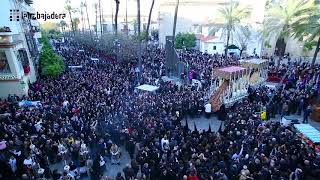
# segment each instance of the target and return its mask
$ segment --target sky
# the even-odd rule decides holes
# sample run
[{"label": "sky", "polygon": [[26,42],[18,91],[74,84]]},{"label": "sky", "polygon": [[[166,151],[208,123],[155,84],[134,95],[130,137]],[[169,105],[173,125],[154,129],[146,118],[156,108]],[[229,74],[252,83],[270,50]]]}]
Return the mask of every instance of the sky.
[{"label": "sky", "polygon": [[[47,13],[51,14],[53,12],[60,14],[58,13],[65,13],[64,7],[66,3],[65,4],[65,0],[34,0],[33,6],[37,12],[42,13],[46,12]],[[120,0],[119,15],[123,14],[124,15],[125,13],[126,1],[128,2],[128,15],[136,15],[137,11],[137,9],[136,0],[124,0]],[[115,5],[114,0],[101,0],[101,6],[103,9],[103,14],[112,14],[112,7],[113,9],[113,13],[115,13]],[[141,15],[148,15],[150,8],[152,0],[141,0]],[[98,0],[86,0],[88,5],[88,9],[89,19],[95,19],[94,3],[98,3]],[[155,3],[152,15],[152,19],[156,20],[156,19],[158,15],[158,3],[162,0],[156,0]],[[74,8],[79,8],[80,11],[80,4],[82,1],[85,2],[85,0],[71,0],[71,6]],[[52,22],[58,22],[61,20],[49,20]],[[80,13],[76,13],[76,16],[80,17]],[[41,24],[44,21],[40,21]]]}]

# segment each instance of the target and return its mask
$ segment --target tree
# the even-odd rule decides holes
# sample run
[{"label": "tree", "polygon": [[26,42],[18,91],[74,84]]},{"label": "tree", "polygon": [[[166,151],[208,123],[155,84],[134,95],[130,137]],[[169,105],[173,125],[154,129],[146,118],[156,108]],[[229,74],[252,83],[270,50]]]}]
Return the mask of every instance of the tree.
[{"label": "tree", "polygon": [[242,55],[243,51],[247,49],[248,42],[250,41],[251,31],[250,31],[248,26],[239,26],[235,32],[235,38],[238,44],[239,47],[240,45],[240,58]]},{"label": "tree", "polygon": [[134,31],[134,35],[137,36],[137,19],[134,19],[133,21]]},{"label": "tree", "polygon": [[228,54],[228,49],[229,45],[230,37],[235,30],[237,25],[239,25],[243,19],[248,17],[251,13],[251,10],[247,7],[240,7],[238,2],[231,2],[230,4],[225,6],[225,7],[219,9],[219,14],[223,19],[224,22],[223,31],[227,33],[226,43],[225,54],[226,59]]},{"label": "tree", "polygon": [[307,41],[304,46],[308,49],[310,50],[314,48],[315,46],[315,50],[312,61],[312,66],[314,65],[318,54],[320,50],[320,15],[315,12],[317,11],[310,11],[315,14],[308,15],[299,19],[294,23],[293,24],[294,36],[299,39],[303,41],[307,40]]},{"label": "tree", "polygon": [[312,5],[311,1],[307,0],[281,0],[280,4],[274,3],[271,4],[269,9],[267,10],[267,14],[264,21],[263,25],[265,26],[264,30],[265,30],[264,34],[267,39],[273,38],[277,40],[276,43],[276,54],[280,57],[284,56],[288,38],[293,34],[293,23],[298,19],[305,16],[308,12],[312,11]]},{"label": "tree", "polygon": [[47,32],[50,30],[54,30],[52,29],[57,30],[58,30],[59,24],[50,22],[46,21],[48,22],[44,22],[41,26],[42,29]]},{"label": "tree", "polygon": [[66,0],[65,3],[68,4],[64,7],[67,12],[68,12],[70,20],[71,28],[71,29],[75,35],[75,30],[73,24],[74,26],[72,15],[73,12],[74,14],[77,10],[76,9],[71,7],[70,2],[71,4],[71,0]]},{"label": "tree", "polygon": [[98,29],[98,25],[97,27],[98,21],[98,14],[97,16],[98,12],[98,4],[96,3],[94,3],[94,5],[96,20],[95,29],[96,35],[97,37]]},{"label": "tree", "polygon": [[174,22],[173,27],[173,45],[174,47],[174,42],[176,30],[177,18],[179,4],[179,0],[177,0],[175,8]]},{"label": "tree", "polygon": [[67,27],[67,23],[63,20],[62,19],[59,23],[59,25],[61,28],[62,32],[66,31],[65,30],[65,27]]},{"label": "tree", "polygon": [[97,1],[99,2],[98,7],[99,5],[99,18],[100,30],[101,36],[102,34],[102,17],[101,4],[101,0]]},{"label": "tree", "polygon": [[114,28],[115,35],[117,35],[118,31],[118,17],[119,7],[120,1],[119,0],[115,0],[116,6],[116,10],[114,19],[115,23]]},{"label": "tree", "polygon": [[146,31],[145,39],[148,41],[149,31],[151,20],[152,12],[155,1],[156,0],[152,0],[152,2],[149,13],[147,26]]},{"label": "tree", "polygon": [[87,3],[85,0],[84,6],[86,9],[86,13],[88,26],[90,34],[91,36],[91,29],[90,24],[88,11],[87,7]]},{"label": "tree", "polygon": [[188,48],[192,48],[196,46],[196,38],[195,34],[187,33],[178,33],[176,37],[175,38],[175,48],[180,49],[182,49],[184,47]]},{"label": "tree", "polygon": [[74,25],[73,23],[73,26],[76,32],[77,31],[79,30],[80,19],[78,18],[74,18],[73,21]]},{"label": "tree", "polygon": [[61,57],[54,52],[50,43],[48,39],[43,32],[41,41],[43,44],[43,46],[42,51],[40,55],[40,63],[41,71],[43,75],[52,77],[56,77],[63,73],[64,69],[64,63]]},{"label": "tree", "polygon": [[80,5],[80,11],[81,17],[82,29],[82,33],[84,33],[85,25],[84,19],[84,15],[83,8],[85,7],[85,3],[83,2],[81,2]]}]

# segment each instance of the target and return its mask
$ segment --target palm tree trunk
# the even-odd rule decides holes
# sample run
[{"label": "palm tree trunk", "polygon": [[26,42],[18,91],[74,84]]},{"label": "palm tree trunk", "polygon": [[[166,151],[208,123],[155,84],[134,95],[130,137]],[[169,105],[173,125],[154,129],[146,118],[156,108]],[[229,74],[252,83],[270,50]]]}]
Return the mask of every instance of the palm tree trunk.
[{"label": "palm tree trunk", "polygon": [[115,35],[117,35],[118,31],[118,18],[119,4],[120,3],[119,0],[116,0],[116,5],[115,20],[115,26],[114,27]]},{"label": "palm tree trunk", "polygon": [[84,33],[85,26],[84,19],[83,8],[81,5],[81,16],[82,30],[83,35]]},{"label": "palm tree trunk", "polygon": [[320,49],[320,36],[319,39],[318,39],[316,48],[314,54],[312,61],[312,65],[311,63],[312,67],[315,63],[317,56],[318,53]]},{"label": "palm tree trunk", "polygon": [[74,24],[73,25],[72,15],[71,11],[69,11],[69,15],[71,24],[71,28],[74,35],[75,35]]},{"label": "palm tree trunk", "polygon": [[227,39],[225,51],[225,59],[227,59],[228,55],[228,51],[230,36],[230,29],[228,29],[227,32]]},{"label": "palm tree trunk", "polygon": [[99,0],[99,18],[100,30],[101,36],[102,34],[102,19],[101,6],[101,0]]},{"label": "palm tree trunk", "polygon": [[127,1],[129,0],[126,0],[126,15],[125,19],[126,23],[126,34],[128,35],[129,34],[128,23],[127,9]]},{"label": "palm tree trunk", "polygon": [[114,18],[113,5],[113,1],[112,0],[110,1],[111,3],[111,21],[112,27],[112,31],[114,31],[114,27],[115,29],[114,24]]},{"label": "palm tree trunk", "polygon": [[87,6],[87,2],[85,0],[86,8],[86,13],[88,26],[89,30],[90,36],[92,36],[90,24],[88,12]]},{"label": "palm tree trunk", "polygon": [[176,29],[177,17],[179,4],[179,0],[177,0],[177,2],[175,8],[174,22],[173,27],[173,46],[174,48],[175,37]]},{"label": "palm tree trunk", "polygon": [[284,38],[278,38],[276,42],[276,46],[277,50],[276,55],[279,56],[278,63],[277,61],[277,66],[280,66],[281,62],[282,59],[285,53],[286,46],[286,42]]},{"label": "palm tree trunk", "polygon": [[95,29],[96,35],[97,37],[97,33],[98,29],[96,28],[98,28],[97,23],[98,25],[98,17],[97,12],[98,14],[97,10],[98,12],[97,8],[97,5],[95,5],[95,11],[96,21],[96,25]]},{"label": "palm tree trunk", "polygon": [[148,22],[146,30],[146,38],[145,36],[146,42],[148,42],[149,30],[151,21],[151,17],[154,4],[155,0],[152,0],[152,3],[150,9],[148,18]]}]

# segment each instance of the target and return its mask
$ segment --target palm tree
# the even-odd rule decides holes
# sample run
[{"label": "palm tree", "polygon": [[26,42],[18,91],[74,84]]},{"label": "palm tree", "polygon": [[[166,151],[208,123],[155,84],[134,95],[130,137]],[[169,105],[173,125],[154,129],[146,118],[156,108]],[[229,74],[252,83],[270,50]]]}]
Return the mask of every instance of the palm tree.
[{"label": "palm tree", "polygon": [[126,0],[126,12],[125,17],[126,29],[125,29],[126,31],[127,37],[129,33],[128,24],[128,20],[127,9],[128,11],[127,5],[128,1],[127,3],[128,0]]},{"label": "palm tree", "polygon": [[97,27],[98,29],[97,23],[98,25],[98,14],[97,16],[98,12],[98,4],[96,3],[94,3],[95,12],[96,20],[95,27],[96,37],[98,32],[98,31]]},{"label": "palm tree", "polygon": [[85,26],[84,19],[84,15],[83,8],[85,7],[84,2],[81,2],[80,5],[80,11],[81,17],[82,29],[82,33],[84,33]]},{"label": "palm tree", "polygon": [[276,53],[280,58],[284,55],[286,47],[286,43],[288,39],[293,32],[293,23],[298,19],[304,16],[309,12],[312,11],[312,5],[311,1],[307,0],[281,0],[280,4],[276,3],[271,4],[268,10],[263,25],[266,27],[264,28],[266,32],[264,32],[266,38],[269,39],[273,38],[277,40],[276,43]]},{"label": "palm tree", "polygon": [[98,1],[99,5],[98,3],[99,9],[99,18],[100,30],[101,36],[102,34],[102,18],[101,5],[101,0]]},{"label": "palm tree", "polygon": [[146,30],[146,34],[145,37],[146,41],[148,41],[149,31],[151,21],[151,17],[153,8],[155,1],[156,0],[152,0],[152,2],[149,13],[147,26]]},{"label": "palm tree", "polygon": [[179,4],[179,0],[177,0],[177,2],[175,8],[174,22],[173,27],[173,39],[172,46],[174,47],[175,36],[176,30],[177,17]]},{"label": "palm tree", "polygon": [[62,19],[59,23],[59,25],[61,28],[62,32],[64,32],[65,28],[67,25],[67,23],[63,20]]},{"label": "palm tree", "polygon": [[70,20],[71,28],[74,34],[75,34],[75,30],[73,25],[74,25],[72,16],[73,15],[71,14],[76,12],[76,9],[72,8],[70,4],[71,2],[71,0],[66,0],[65,3],[68,4],[64,7],[67,12],[68,12]]},{"label": "palm tree", "polygon": [[237,2],[231,2],[230,4],[224,7],[219,9],[219,15],[223,18],[224,24],[223,31],[227,33],[226,45],[225,52],[225,58],[227,58],[229,42],[230,41],[230,37],[235,30],[237,25],[239,25],[243,19],[248,17],[251,13],[251,10],[247,7],[242,7],[244,8],[239,7],[239,3]]},{"label": "palm tree", "polygon": [[86,13],[88,26],[90,34],[91,36],[91,30],[89,18],[88,10],[87,6],[87,2],[85,0],[84,6],[86,9]]},{"label": "palm tree", "polygon": [[241,49],[240,50],[240,58],[242,55],[243,51],[247,49],[247,46],[250,40],[251,32],[249,28],[249,26],[240,26],[236,29],[235,34],[235,38]]},{"label": "palm tree", "polygon": [[117,35],[118,31],[118,17],[119,7],[120,1],[119,0],[115,0],[116,6],[115,18],[114,16],[115,20],[114,18],[115,23],[114,27],[115,35]]},{"label": "palm tree", "polygon": [[[306,41],[310,42],[316,41],[316,46],[312,61],[312,66],[314,65],[318,54],[320,50],[320,14],[315,14],[317,13],[310,15],[309,15],[299,19],[294,23],[293,22],[293,26],[294,36],[299,39],[303,41],[308,40]],[[316,12],[316,10],[314,11],[310,11],[312,12]]]},{"label": "palm tree", "polygon": [[76,32],[77,31],[79,30],[80,19],[77,17],[73,19],[73,24],[74,22],[73,26]]}]

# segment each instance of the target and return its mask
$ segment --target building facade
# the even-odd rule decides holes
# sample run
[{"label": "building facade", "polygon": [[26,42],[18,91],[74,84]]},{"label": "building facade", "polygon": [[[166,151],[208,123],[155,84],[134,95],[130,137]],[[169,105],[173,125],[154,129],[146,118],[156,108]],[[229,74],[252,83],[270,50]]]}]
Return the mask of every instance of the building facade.
[{"label": "building facade", "polygon": [[28,94],[29,84],[35,82],[37,77],[37,71],[39,63],[39,54],[41,49],[39,41],[41,37],[39,23],[35,20],[29,19],[23,16],[23,13],[35,13],[35,11],[31,5],[32,1],[28,0],[1,0],[0,13],[1,16],[0,21],[0,97],[3,98],[9,95],[15,95],[22,96]]},{"label": "building facade", "polygon": [[[222,31],[223,20],[218,14],[218,9],[222,8],[230,3],[232,1],[220,0],[180,0],[178,11],[177,23],[176,28],[176,33],[183,32],[195,33],[200,39],[198,37],[198,43],[202,52],[215,53],[224,53],[225,43],[225,36],[223,36]],[[238,0],[240,5],[241,6],[251,8],[251,15],[243,24],[250,24],[251,31],[253,32],[250,38],[251,40],[249,43],[246,51],[249,56],[255,53],[259,55],[262,48],[262,39],[255,38],[259,29],[262,24],[264,15],[264,8],[266,0],[257,1],[255,0]],[[159,6],[159,44],[165,44],[165,37],[172,34],[174,16],[176,0],[162,0]],[[231,37],[229,44],[233,44],[239,46],[236,37]],[[218,28],[215,35],[209,33],[210,28]]]}]

